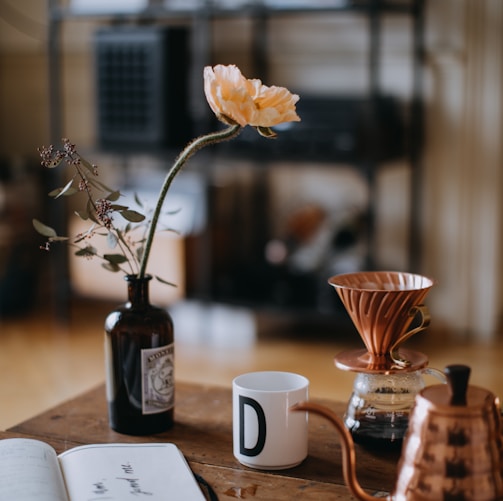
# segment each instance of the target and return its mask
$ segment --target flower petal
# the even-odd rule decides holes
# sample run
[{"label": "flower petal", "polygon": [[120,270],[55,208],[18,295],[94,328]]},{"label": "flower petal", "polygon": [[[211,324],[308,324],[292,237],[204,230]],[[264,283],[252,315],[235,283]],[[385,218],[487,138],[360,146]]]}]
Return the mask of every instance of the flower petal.
[{"label": "flower petal", "polygon": [[217,116],[222,115],[231,119],[243,126],[248,125],[253,118],[255,111],[255,106],[252,98],[247,90],[247,82],[238,68],[234,65],[226,66],[218,65],[213,69],[207,66],[204,70],[204,89],[207,100],[212,110]]},{"label": "flower petal", "polygon": [[274,86],[270,87],[263,85],[259,79],[246,79],[235,65],[218,65],[213,68],[207,66],[204,70],[204,88],[207,100],[212,110],[218,118],[226,117],[242,126],[250,125],[267,128],[284,122],[301,121],[296,112],[295,105],[300,96],[290,93],[287,88]]},{"label": "flower petal", "polygon": [[257,118],[257,123],[251,124],[266,127],[270,127],[284,122],[301,121],[296,112],[295,104],[299,100],[299,96],[291,93],[285,88],[276,86],[268,87],[263,85],[258,96],[254,99],[258,111]]}]

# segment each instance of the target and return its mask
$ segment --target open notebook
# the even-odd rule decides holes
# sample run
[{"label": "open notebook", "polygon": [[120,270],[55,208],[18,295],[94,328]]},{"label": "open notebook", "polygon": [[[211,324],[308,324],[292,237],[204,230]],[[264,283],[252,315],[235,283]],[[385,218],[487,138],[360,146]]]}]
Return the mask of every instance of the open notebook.
[{"label": "open notebook", "polygon": [[205,501],[205,498],[183,455],[176,445],[168,443],[124,444],[97,444],[76,447],[64,452],[58,456],[53,448],[42,441],[22,438],[0,439],[0,501],[125,501],[132,500],[165,501]]}]

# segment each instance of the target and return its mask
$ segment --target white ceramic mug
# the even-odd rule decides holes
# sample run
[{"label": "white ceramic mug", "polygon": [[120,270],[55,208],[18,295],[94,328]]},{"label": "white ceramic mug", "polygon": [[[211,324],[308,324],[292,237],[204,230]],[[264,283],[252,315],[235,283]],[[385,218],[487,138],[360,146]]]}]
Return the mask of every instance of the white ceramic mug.
[{"label": "white ceramic mug", "polygon": [[290,407],[299,402],[308,400],[309,380],[303,376],[294,373],[273,371],[262,371],[240,375],[233,380],[233,453],[237,460],[244,465],[253,468],[274,470],[290,468],[299,464],[308,456],[308,415],[304,412],[291,412]]}]

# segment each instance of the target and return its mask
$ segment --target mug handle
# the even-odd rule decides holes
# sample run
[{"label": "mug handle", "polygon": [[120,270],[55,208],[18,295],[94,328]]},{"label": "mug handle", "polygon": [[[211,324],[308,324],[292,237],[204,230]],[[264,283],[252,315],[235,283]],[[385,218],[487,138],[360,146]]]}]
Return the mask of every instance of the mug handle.
[{"label": "mug handle", "polygon": [[428,308],[424,305],[415,305],[409,311],[409,316],[414,317],[419,314],[421,318],[421,322],[420,325],[413,329],[404,333],[393,345],[390,350],[390,354],[391,358],[396,365],[403,368],[410,366],[410,361],[407,360],[401,357],[398,352],[399,345],[414,335],[421,331],[426,329],[429,326],[431,318]]}]

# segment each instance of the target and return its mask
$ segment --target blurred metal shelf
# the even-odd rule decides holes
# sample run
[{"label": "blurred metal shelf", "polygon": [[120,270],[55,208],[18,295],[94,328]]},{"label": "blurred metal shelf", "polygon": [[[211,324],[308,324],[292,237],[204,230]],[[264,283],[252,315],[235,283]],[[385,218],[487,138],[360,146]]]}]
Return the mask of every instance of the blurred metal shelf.
[{"label": "blurred metal shelf", "polygon": [[[353,103],[357,115],[362,102],[379,120],[379,107],[383,102],[390,103],[395,114],[397,102],[391,96],[383,96],[380,85],[383,15],[400,15],[409,17],[412,42],[412,86],[406,121],[400,124],[400,144],[383,152],[387,136],[375,136],[376,128],[366,125],[366,133],[358,135],[355,131],[326,129],[317,132],[326,139],[323,147],[310,131],[300,128],[290,134],[292,140],[288,141],[288,130],[283,140],[287,151],[275,151],[276,145],[270,145],[269,159],[279,155],[292,160],[302,153],[315,159],[320,152],[326,151],[335,158],[348,152],[346,160],[365,174],[371,196],[367,215],[369,250],[374,246],[374,221],[376,210],[376,170],[387,155],[400,155],[407,159],[411,172],[409,189],[411,196],[409,220],[409,271],[418,271],[420,263],[420,247],[421,155],[423,139],[422,68],[424,56],[424,0],[173,0],[148,0],[116,3],[117,8],[108,8],[113,2],[70,1],[49,0],[48,51],[50,103],[50,135],[52,143],[58,143],[63,135],[62,68],[62,25],[67,22],[89,20],[110,26],[184,25],[190,29],[191,58],[189,75],[200,74],[204,66],[212,64],[212,24],[218,19],[248,17],[252,22],[252,36],[250,50],[254,76],[268,82],[268,64],[270,19],[282,16],[305,16],[322,13],[359,15],[366,19],[368,27],[368,59],[369,91],[362,96],[353,96],[345,105]],[[189,82],[190,111],[195,135],[208,131],[213,119],[207,107],[201,80],[192,78]],[[220,148],[219,152],[233,156],[256,150],[244,133],[239,148],[231,146]],[[363,141],[363,149],[373,155],[348,155],[355,152],[343,149],[353,147],[346,141]],[[53,225],[57,228],[66,225],[60,210],[54,217]],[[66,271],[59,260],[54,263],[55,273],[60,273],[63,281]],[[58,292],[59,300],[64,303],[68,294],[62,287]],[[328,96],[334,105],[341,96]],[[372,255],[369,251],[368,267],[372,267]],[[200,267],[207,267],[207,260],[201,259]],[[207,276],[207,270],[202,269],[201,276]],[[129,9],[124,7],[128,4],[134,4]]]}]

